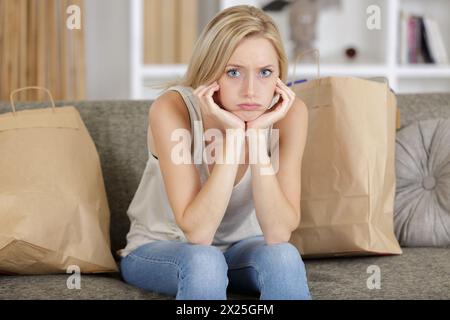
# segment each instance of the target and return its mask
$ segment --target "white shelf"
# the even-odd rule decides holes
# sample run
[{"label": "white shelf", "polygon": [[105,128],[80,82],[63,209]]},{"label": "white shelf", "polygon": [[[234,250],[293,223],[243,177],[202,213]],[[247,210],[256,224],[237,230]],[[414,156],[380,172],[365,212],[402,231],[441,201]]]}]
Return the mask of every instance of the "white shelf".
[{"label": "white shelf", "polygon": [[[347,64],[330,64],[320,65],[320,76],[364,76],[386,76],[389,72],[388,68],[384,65],[380,64],[353,64],[349,63]],[[310,64],[298,64],[295,69],[295,78],[308,77],[316,77],[318,71],[316,65]],[[294,66],[290,64],[289,69],[289,77],[291,81],[293,77]]]},{"label": "white shelf", "polygon": [[[387,78],[391,87],[398,93],[417,91],[450,91],[450,65],[399,65],[398,60],[398,48],[399,38],[398,29],[401,10],[412,6],[417,14],[422,11],[428,15],[436,15],[443,27],[443,35],[448,34],[450,24],[444,20],[441,6],[445,6],[444,11],[450,7],[450,1],[446,0],[429,1],[421,0],[342,0],[342,17],[336,17],[336,12],[325,12],[323,21],[330,19],[344,30],[355,31],[354,35],[349,36],[341,32],[338,39],[330,38],[329,28],[323,25],[319,26],[318,34],[325,38],[325,42],[320,45],[322,56],[320,70],[320,76],[333,76],[380,77]],[[149,91],[143,86],[151,82],[164,81],[180,77],[185,73],[187,66],[182,64],[168,65],[143,65],[142,42],[143,0],[133,0],[131,6],[131,49],[131,82],[133,99],[154,98],[155,91]],[[367,15],[365,9],[370,4],[378,5],[381,9],[382,29],[373,31],[363,30],[355,30],[354,23],[364,23]],[[317,67],[312,63],[297,64],[295,78],[293,74],[293,67],[292,62],[289,68],[289,80],[303,78],[314,78],[317,74]],[[362,42],[357,44],[360,53],[356,61],[349,61],[343,58],[341,44],[349,43],[349,39]],[[279,26],[288,51],[290,47],[286,17],[278,13],[270,13]],[[218,0],[220,9],[239,4],[247,4],[261,6],[270,0]],[[362,17],[356,15],[361,12]],[[349,24],[348,19],[354,21]]]},{"label": "white shelf", "polygon": [[410,66],[401,66],[397,68],[396,73],[398,77],[423,78],[439,78],[443,77],[446,78],[450,78],[450,66],[447,65],[443,66],[438,66],[416,65]]},{"label": "white shelf", "polygon": [[159,79],[164,78],[164,79],[181,76],[184,74],[187,68],[187,65],[181,64],[155,64],[153,65],[144,65],[141,70],[143,78],[148,79]]}]

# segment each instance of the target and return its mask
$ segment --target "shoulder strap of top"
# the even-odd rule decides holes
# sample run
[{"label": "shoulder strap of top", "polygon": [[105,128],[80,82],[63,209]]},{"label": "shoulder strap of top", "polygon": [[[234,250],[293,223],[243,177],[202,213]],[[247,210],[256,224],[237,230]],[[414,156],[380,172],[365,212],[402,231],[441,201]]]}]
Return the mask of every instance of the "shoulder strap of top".
[{"label": "shoulder strap of top", "polygon": [[184,101],[187,108],[188,108],[190,119],[191,117],[191,122],[195,120],[201,120],[201,117],[196,108],[195,104],[195,100],[193,94],[193,89],[189,87],[183,86],[173,86],[166,90],[171,90],[176,91],[180,93]]},{"label": "shoulder strap of top", "polygon": [[[181,86],[173,86],[169,88],[168,87],[167,91],[171,90],[179,92],[183,99],[188,110],[190,119],[191,131],[191,136],[193,139],[191,140],[191,151],[193,155],[194,161],[196,164],[199,160],[197,159],[202,159],[203,147],[202,139],[203,133],[203,128],[202,119],[198,109],[196,105],[195,99],[193,95],[193,90],[191,87]],[[193,150],[196,145],[197,149]]]}]

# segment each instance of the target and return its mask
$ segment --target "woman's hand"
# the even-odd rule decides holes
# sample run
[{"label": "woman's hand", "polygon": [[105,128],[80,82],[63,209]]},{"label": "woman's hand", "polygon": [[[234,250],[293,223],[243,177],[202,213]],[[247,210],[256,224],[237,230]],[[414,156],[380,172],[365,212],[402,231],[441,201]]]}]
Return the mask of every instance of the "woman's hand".
[{"label": "woman's hand", "polygon": [[253,128],[254,129],[265,129],[270,127],[274,123],[285,117],[292,105],[295,99],[295,93],[288,87],[278,78],[276,83],[275,92],[281,96],[277,104],[270,109],[265,112],[257,118],[251,121],[247,122],[247,129]]},{"label": "woman's hand", "polygon": [[235,115],[228,111],[223,109],[217,105],[213,99],[214,93],[220,89],[219,85],[216,81],[208,86],[202,85],[195,89],[193,93],[196,97],[200,103],[201,112],[203,117],[207,117],[213,119],[217,123],[221,124],[221,128],[217,128],[225,132],[227,128],[228,129],[245,129],[245,122]]}]

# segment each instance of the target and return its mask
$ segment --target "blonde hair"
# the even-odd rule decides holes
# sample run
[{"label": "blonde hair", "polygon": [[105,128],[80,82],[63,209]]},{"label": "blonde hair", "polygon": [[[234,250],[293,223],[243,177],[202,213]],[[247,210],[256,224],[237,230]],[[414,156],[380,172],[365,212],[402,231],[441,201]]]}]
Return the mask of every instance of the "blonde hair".
[{"label": "blonde hair", "polygon": [[279,30],[272,18],[260,9],[253,6],[245,5],[240,5],[228,8],[219,12],[207,25],[202,32],[197,41],[186,72],[184,76],[179,80],[166,83],[164,87],[168,88],[173,85],[191,86],[195,89],[202,84],[208,84],[219,79],[234,51],[242,39],[253,36],[260,36],[270,41],[277,52],[280,73],[279,76],[284,83],[287,79],[287,69],[288,61],[281,38]]}]

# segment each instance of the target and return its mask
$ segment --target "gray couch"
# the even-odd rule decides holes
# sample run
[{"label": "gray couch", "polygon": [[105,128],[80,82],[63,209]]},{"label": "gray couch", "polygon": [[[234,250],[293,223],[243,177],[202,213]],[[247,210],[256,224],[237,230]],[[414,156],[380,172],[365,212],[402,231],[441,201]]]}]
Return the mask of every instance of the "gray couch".
[{"label": "gray couch", "polygon": [[[403,256],[389,256],[305,260],[310,289],[314,299],[450,299],[450,248],[404,248]],[[147,114],[151,101],[83,101],[81,102],[60,102],[56,105],[74,105],[79,111],[99,151],[111,213],[111,240],[113,252],[124,247],[129,224],[126,211],[139,183],[147,158],[146,136]],[[67,288],[68,274],[29,276],[0,276],[0,299],[168,299],[172,298],[160,294],[149,292],[130,286],[122,281],[119,274],[82,275],[80,290]],[[398,95],[398,103],[401,113],[401,125],[403,126],[417,120],[443,117],[450,118],[450,94],[422,94],[418,95]],[[367,280],[371,274],[367,273],[367,268],[372,265],[377,265],[381,272],[381,289],[368,289]],[[45,107],[45,103],[37,103],[26,105],[18,103],[17,109]],[[0,102],[0,113],[9,112],[11,108],[7,102]],[[230,293],[229,299],[258,298]]]}]

